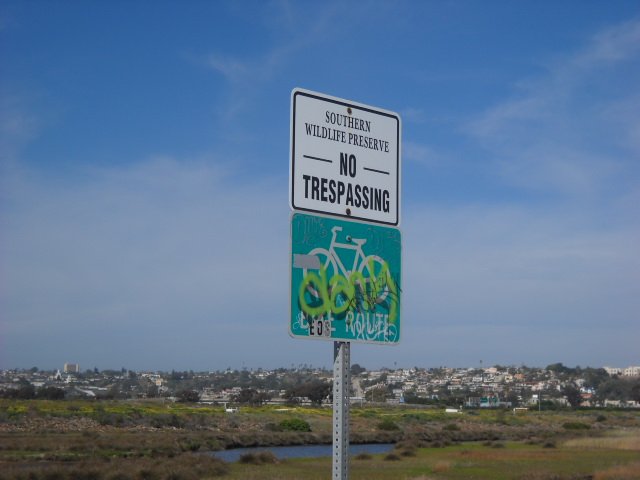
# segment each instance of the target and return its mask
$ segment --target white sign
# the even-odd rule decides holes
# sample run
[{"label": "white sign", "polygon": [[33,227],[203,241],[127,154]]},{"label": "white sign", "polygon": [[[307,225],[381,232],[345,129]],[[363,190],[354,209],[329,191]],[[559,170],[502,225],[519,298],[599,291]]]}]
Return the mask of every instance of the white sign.
[{"label": "white sign", "polygon": [[400,117],[395,113],[301,89],[294,89],[292,93],[291,116],[290,204],[292,209],[327,214],[397,226],[400,222],[400,138],[401,126]]}]

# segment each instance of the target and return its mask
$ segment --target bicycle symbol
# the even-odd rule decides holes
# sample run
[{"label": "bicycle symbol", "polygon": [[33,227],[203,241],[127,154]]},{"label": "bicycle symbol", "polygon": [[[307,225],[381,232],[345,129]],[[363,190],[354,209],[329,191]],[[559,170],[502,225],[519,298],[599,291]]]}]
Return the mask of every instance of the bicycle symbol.
[{"label": "bicycle symbol", "polygon": [[[351,298],[347,298],[343,295],[338,295],[336,301],[340,306],[349,301],[351,307],[358,308],[360,303],[365,303],[367,308],[371,310],[378,304],[383,304],[390,294],[389,284],[391,283],[390,274],[387,263],[377,255],[365,255],[363,245],[367,242],[367,238],[353,238],[349,235],[346,236],[346,243],[337,241],[338,233],[342,231],[342,226],[335,226],[331,229],[332,237],[329,249],[318,247],[311,250],[307,255],[318,257],[321,271],[324,270],[327,278],[334,278],[337,274],[346,279],[351,279],[352,283],[356,284],[360,287],[354,289],[355,295]],[[337,252],[338,249],[346,251],[352,251],[354,255],[353,262],[349,270]],[[322,297],[317,285],[312,282],[307,282],[306,290],[311,296],[313,300]],[[303,278],[307,278],[309,268],[303,268]]]}]

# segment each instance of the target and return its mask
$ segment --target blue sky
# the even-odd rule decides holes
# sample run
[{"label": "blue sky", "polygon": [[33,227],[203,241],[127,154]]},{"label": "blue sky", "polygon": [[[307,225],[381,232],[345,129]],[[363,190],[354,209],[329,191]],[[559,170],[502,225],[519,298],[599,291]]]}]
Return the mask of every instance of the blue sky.
[{"label": "blue sky", "polygon": [[58,368],[65,362],[79,362],[82,368],[185,369],[195,370],[332,364],[332,344],[288,337],[289,227],[288,184],[291,89],[301,87],[398,112],[402,119],[403,339],[399,346],[353,345],[352,362],[367,366],[471,366],[496,364],[622,366],[640,363],[640,215],[640,5],[636,2],[567,1],[547,2],[472,1],[266,2],[89,2],[1,1],[0,6],[0,367]]}]

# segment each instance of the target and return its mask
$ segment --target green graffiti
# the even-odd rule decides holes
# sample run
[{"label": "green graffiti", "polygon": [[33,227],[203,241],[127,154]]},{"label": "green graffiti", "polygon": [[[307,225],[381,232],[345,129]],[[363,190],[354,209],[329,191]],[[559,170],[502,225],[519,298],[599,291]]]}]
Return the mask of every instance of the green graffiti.
[{"label": "green graffiti", "polygon": [[387,261],[382,261],[380,270],[376,276],[374,260],[370,257],[367,267],[369,276],[365,276],[361,271],[355,271],[349,274],[348,278],[340,274],[334,274],[328,282],[326,268],[319,269],[319,275],[311,271],[307,272],[302,280],[298,292],[298,298],[301,309],[307,315],[315,317],[327,314],[339,315],[348,311],[362,310],[373,311],[379,306],[388,309],[390,323],[396,323],[398,316],[399,297],[397,285],[392,276]]},{"label": "green graffiti", "polygon": [[[307,272],[300,286],[298,298],[303,312],[311,316],[317,316],[322,315],[328,312],[327,307],[329,304],[329,297],[326,279],[326,269],[320,268],[320,277],[314,272]],[[316,292],[318,298],[311,304],[307,303],[307,298],[305,294],[309,288]]]}]

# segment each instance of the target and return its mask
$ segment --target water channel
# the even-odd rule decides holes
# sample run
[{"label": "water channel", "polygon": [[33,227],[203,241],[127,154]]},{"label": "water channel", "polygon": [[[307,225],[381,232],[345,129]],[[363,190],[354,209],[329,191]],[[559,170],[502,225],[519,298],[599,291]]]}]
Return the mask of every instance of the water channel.
[{"label": "water channel", "polygon": [[[332,445],[301,445],[299,446],[257,447],[239,448],[210,452],[211,455],[227,462],[237,462],[243,454],[250,453],[255,453],[263,451],[270,451],[279,459],[321,457],[330,457],[332,454]],[[391,452],[395,444],[387,443],[382,444],[354,444],[349,446],[349,452],[351,456],[357,455],[361,453],[376,454]]]}]

